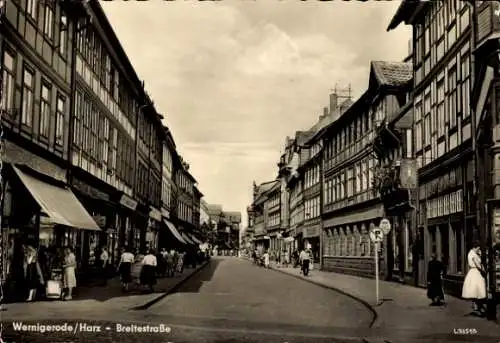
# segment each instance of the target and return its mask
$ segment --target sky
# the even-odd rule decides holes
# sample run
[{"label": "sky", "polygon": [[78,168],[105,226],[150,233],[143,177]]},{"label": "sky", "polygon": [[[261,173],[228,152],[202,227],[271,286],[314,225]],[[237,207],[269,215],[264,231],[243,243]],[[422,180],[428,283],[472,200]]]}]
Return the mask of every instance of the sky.
[{"label": "sky", "polygon": [[340,88],[350,86],[355,98],[367,88],[370,60],[400,61],[407,55],[410,30],[404,26],[390,32],[385,31],[400,2],[396,1],[343,2],[258,0],[192,1],[167,1],[152,0],[142,2],[106,1],[101,3],[121,43],[137,73],[155,102],[158,112],[164,115],[166,124],[171,130],[179,152],[190,165],[190,171],[198,181],[198,186],[208,203],[221,204],[226,211],[241,211],[245,221],[247,206],[251,203],[252,181],[259,183],[275,179],[277,175],[277,164],[287,136],[293,137],[296,131],[310,129],[329,102],[329,95],[336,85]]}]

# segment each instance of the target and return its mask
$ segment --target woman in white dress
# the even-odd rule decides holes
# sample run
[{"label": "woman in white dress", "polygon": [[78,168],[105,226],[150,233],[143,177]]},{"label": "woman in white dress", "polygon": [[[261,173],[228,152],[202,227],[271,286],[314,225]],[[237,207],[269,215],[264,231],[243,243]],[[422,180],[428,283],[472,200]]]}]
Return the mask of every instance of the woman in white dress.
[{"label": "woman in white dress", "polygon": [[71,249],[68,247],[64,249],[65,254],[63,268],[63,278],[64,288],[68,290],[64,299],[67,300],[72,300],[72,294],[73,290],[76,286],[76,278],[75,274],[76,262],[76,258]]},{"label": "woman in white dress", "polygon": [[462,298],[472,300],[473,302],[473,309],[483,315],[484,313],[484,302],[487,296],[486,293],[486,282],[484,276],[485,269],[481,261],[481,253],[479,244],[474,244],[473,248],[469,252],[467,258],[469,269],[464,280],[462,292]]}]

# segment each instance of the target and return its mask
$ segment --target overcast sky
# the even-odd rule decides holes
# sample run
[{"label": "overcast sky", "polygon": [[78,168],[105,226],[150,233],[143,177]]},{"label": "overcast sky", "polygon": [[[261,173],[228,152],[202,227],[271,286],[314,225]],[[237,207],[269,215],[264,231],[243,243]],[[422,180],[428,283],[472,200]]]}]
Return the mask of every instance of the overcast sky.
[{"label": "overcast sky", "polygon": [[180,153],[192,165],[190,170],[197,179],[206,201],[223,205],[224,209],[244,212],[251,199],[251,187],[253,179],[258,183],[274,179],[277,172],[277,163],[287,135],[293,136],[295,131],[310,128],[328,102],[328,94],[336,85],[345,86],[351,83],[354,97],[366,90],[370,60],[398,61],[406,56],[408,49],[409,30],[405,26],[387,34],[386,28],[400,1],[341,2],[249,0],[210,2],[184,1],[166,2],[151,0],[147,2],[100,2],[138,74],[156,103],[157,110],[165,116],[165,122],[171,129]]}]

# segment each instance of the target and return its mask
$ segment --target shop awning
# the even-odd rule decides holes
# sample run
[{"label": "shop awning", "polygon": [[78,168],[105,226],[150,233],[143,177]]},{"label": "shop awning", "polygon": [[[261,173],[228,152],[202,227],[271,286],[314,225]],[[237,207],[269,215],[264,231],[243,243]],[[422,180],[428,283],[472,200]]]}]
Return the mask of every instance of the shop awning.
[{"label": "shop awning", "polygon": [[202,244],[202,243],[198,238],[197,240],[196,236],[192,235],[190,235],[191,240],[197,244]]},{"label": "shop awning", "polygon": [[15,172],[34,199],[38,203],[41,208],[42,212],[46,214],[50,219],[52,223],[82,229],[99,231],[101,230],[97,224],[77,198],[73,192],[69,188],[64,188],[49,184],[27,174],[23,172],[14,166],[12,166]]},{"label": "shop awning", "polygon": [[172,234],[177,240],[183,244],[187,244],[187,243],[183,238],[174,225],[169,221],[165,219],[163,219],[163,220],[165,224]]},{"label": "shop awning", "polygon": [[196,243],[195,243],[189,238],[187,234],[183,233],[181,233],[182,237],[187,243],[192,245],[196,245]]}]

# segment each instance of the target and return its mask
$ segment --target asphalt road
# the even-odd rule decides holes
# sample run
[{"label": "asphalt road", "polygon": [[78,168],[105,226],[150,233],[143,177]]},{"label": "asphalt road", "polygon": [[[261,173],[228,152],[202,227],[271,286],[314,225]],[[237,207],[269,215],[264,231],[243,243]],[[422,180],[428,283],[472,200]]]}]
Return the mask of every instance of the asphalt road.
[{"label": "asphalt road", "polygon": [[[84,332],[80,329],[54,333],[24,332],[13,330],[12,323],[5,323],[3,332],[4,342],[70,342],[156,342],[168,343],[193,342],[197,343],[214,342],[308,342],[362,342],[361,338],[368,334],[368,328],[373,316],[363,305],[352,299],[337,293],[298,279],[273,271],[254,266],[250,262],[234,258],[214,258],[210,264],[171,294],[146,310],[132,311],[103,313],[103,309],[96,310],[95,318],[108,317],[109,321],[100,320],[94,324],[86,320],[85,324],[96,325],[101,331]],[[150,325],[146,330],[152,330],[162,323],[170,332],[154,333],[131,332],[116,332],[116,324],[131,325]],[[80,326],[83,322],[71,320],[67,322],[74,327]],[[65,323],[64,319],[58,319],[51,322],[55,324]],[[42,324],[50,324],[46,320]]]}]

